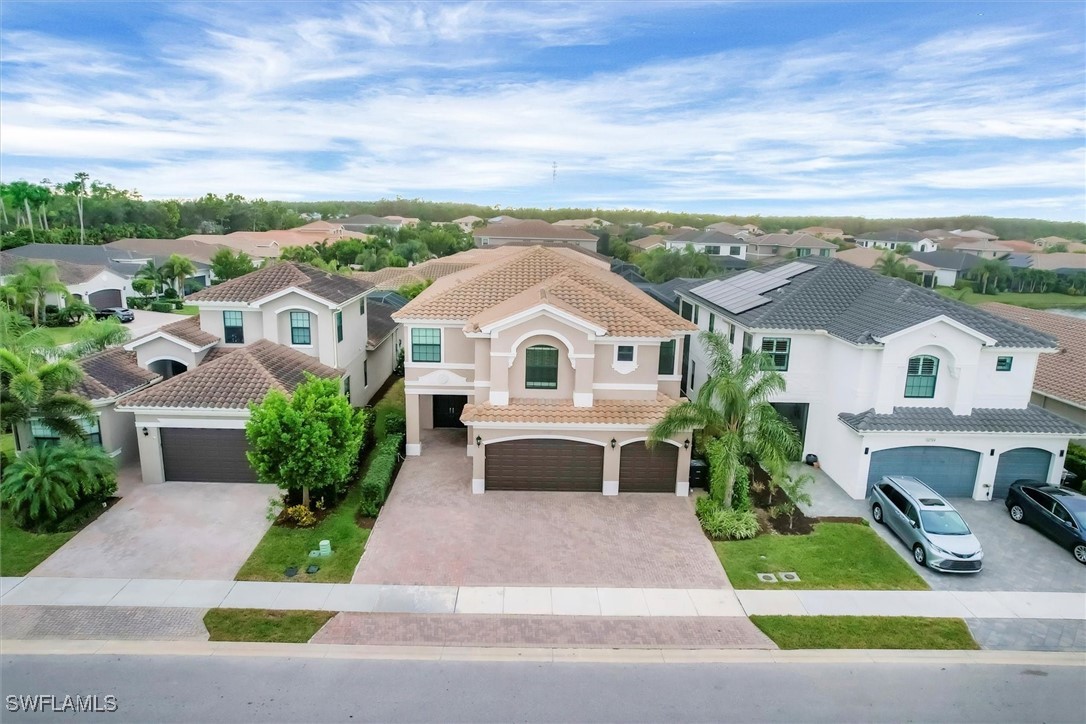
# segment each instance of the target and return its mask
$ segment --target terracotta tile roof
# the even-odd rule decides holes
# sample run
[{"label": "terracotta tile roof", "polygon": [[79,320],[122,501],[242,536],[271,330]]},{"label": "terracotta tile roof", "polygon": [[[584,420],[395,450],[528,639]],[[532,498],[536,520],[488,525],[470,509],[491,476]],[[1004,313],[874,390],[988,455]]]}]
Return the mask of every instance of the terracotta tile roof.
[{"label": "terracotta tile roof", "polygon": [[433,259],[411,267],[389,267],[371,272],[353,272],[352,277],[371,283],[376,289],[397,289],[406,284],[415,284],[429,279],[434,280],[462,271],[482,262],[482,258],[477,261],[454,262],[446,259]]},{"label": "terracotta tile roof", "polygon": [[259,402],[272,388],[291,393],[304,379],[304,371],[325,378],[340,378],[340,371],[322,364],[316,358],[282,345],[263,340],[218,357],[128,398],[123,402],[123,408],[162,408],[245,409],[250,402]]},{"label": "terracotta tile roof", "polygon": [[656,246],[661,246],[665,245],[665,238],[663,235],[655,234],[633,240],[628,243],[632,246],[646,250]]},{"label": "terracotta tile roof", "polygon": [[488,237],[494,239],[515,239],[573,241],[596,241],[597,237],[585,231],[570,227],[559,227],[542,220],[535,219],[512,223],[493,224],[473,230],[473,237]]},{"label": "terracotta tile roof", "polygon": [[396,319],[430,319],[465,320],[467,329],[472,330],[543,302],[547,302],[606,329],[608,334],[616,336],[668,336],[677,331],[696,331],[695,326],[649,298],[619,276],[553,248],[537,246],[524,249],[521,253],[506,256],[493,264],[471,270],[462,276],[451,277],[441,286],[433,285],[395,315]]},{"label": "terracotta tile roof", "polygon": [[170,323],[159,328],[160,331],[199,347],[217,343],[220,339],[214,335],[202,330],[198,316],[194,315],[176,322]]},{"label": "terracotta tile roof", "polygon": [[248,274],[204,289],[186,297],[189,302],[252,302],[290,288],[300,289],[334,304],[338,304],[360,295],[373,286],[369,283],[349,276],[327,272],[306,264],[294,262],[282,262],[271,264]]},{"label": "terracotta tile roof", "polygon": [[1033,253],[1031,267],[1035,269],[1048,270],[1069,269],[1086,271],[1086,254],[1071,252],[1054,252],[1050,253]]},{"label": "terracotta tile roof", "polygon": [[1086,408],[1086,387],[1083,383],[1083,376],[1086,369],[1086,320],[1064,315],[1029,309],[1001,303],[985,303],[978,306],[982,309],[1056,338],[1060,350],[1056,354],[1040,354],[1033,387],[1043,394],[1055,397]]},{"label": "terracotta tile roof", "polygon": [[633,425],[649,427],[660,421],[676,401],[662,394],[658,394],[656,400],[595,400],[591,407],[575,407],[572,400],[511,399],[507,406],[498,406],[488,403],[466,404],[460,419],[466,424],[491,423],[534,423],[611,426],[616,425]]},{"label": "terracotta tile roof", "polygon": [[84,374],[74,390],[77,394],[89,400],[102,400],[116,397],[149,384],[159,379],[159,375],[138,366],[135,352],[127,352],[119,346],[80,359],[78,363]]}]

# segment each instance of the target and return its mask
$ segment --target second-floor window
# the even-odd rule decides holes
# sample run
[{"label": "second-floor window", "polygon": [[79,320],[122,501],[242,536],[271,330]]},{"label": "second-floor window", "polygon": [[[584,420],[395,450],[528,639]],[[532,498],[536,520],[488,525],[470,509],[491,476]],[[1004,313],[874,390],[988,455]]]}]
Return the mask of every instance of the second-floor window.
[{"label": "second-floor window", "polygon": [[939,364],[938,358],[927,355],[911,357],[908,363],[906,384],[904,394],[905,398],[934,398]]},{"label": "second-floor window", "polygon": [[312,344],[310,325],[310,316],[308,312],[291,311],[290,314],[291,336],[291,343],[294,345],[308,345]]},{"label": "second-floor window", "polygon": [[243,318],[242,311],[223,311],[224,329],[224,341],[229,344],[244,344]]},{"label": "second-floor window", "polygon": [[616,360],[620,362],[634,362],[634,347],[631,345],[619,345],[617,348]]},{"label": "second-floor window", "polygon": [[1001,356],[997,357],[996,366],[996,371],[1000,371],[1003,372],[1012,370],[1013,357],[1009,356]]},{"label": "second-floor window", "polygon": [[412,332],[412,353],[411,357],[413,362],[441,362],[441,330],[436,328],[414,328]]},{"label": "second-floor window", "polygon": [[715,314],[711,312],[709,316],[708,327],[708,332],[715,332]]},{"label": "second-floor window", "polygon": [[669,340],[661,343],[659,357],[658,374],[663,375],[673,375],[675,364],[676,340]]},{"label": "second-floor window", "polygon": [[342,311],[337,311],[335,314],[335,320],[336,328],[337,342],[342,342],[344,338],[343,327],[343,315]]},{"label": "second-floor window", "polygon": [[743,332],[742,351],[742,355],[744,356],[752,351],[753,340],[753,336],[747,332]]},{"label": "second-floor window", "polygon": [[558,378],[558,350],[553,347],[542,345],[529,347],[526,351],[525,387],[529,389],[556,389]]},{"label": "second-floor window", "polygon": [[768,354],[771,369],[778,371],[787,371],[788,367],[790,351],[790,338],[763,338],[761,345],[762,352]]}]

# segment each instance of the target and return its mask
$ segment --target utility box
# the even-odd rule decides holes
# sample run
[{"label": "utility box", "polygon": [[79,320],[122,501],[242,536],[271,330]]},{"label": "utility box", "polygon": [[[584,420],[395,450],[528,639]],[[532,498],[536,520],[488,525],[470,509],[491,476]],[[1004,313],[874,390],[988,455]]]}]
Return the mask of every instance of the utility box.
[{"label": "utility box", "polygon": [[690,463],[690,471],[689,480],[691,488],[698,488],[709,489],[709,466],[704,460],[692,459]]}]

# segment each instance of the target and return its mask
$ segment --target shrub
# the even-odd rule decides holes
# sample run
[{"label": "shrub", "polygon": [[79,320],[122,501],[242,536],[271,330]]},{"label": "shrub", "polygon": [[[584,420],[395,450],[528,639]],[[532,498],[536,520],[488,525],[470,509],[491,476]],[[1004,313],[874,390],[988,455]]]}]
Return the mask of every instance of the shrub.
[{"label": "shrub", "polygon": [[150,304],[150,309],[156,312],[167,313],[172,312],[174,307],[172,303],[167,301],[155,301]]},{"label": "shrub", "polygon": [[400,449],[403,439],[403,435],[390,435],[377,446],[372,456],[369,468],[361,484],[361,500],[358,513],[366,517],[376,517],[387,497],[399,459]]},{"label": "shrub", "polygon": [[316,524],[317,520],[316,516],[306,505],[294,505],[285,509],[284,514],[286,520],[292,522],[298,527],[310,527]]},{"label": "shrub", "polygon": [[1065,469],[1076,476],[1074,484],[1078,486],[1083,490],[1086,490],[1086,447],[1073,443],[1069,443],[1067,450],[1064,465]]},{"label": "shrub", "polygon": [[740,465],[737,469],[733,492],[732,508],[737,511],[748,511],[752,510],[750,471],[745,465]]},{"label": "shrub", "polygon": [[173,302],[173,308],[176,310],[182,310],[185,305],[184,301],[176,298]]},{"label": "shrub", "polygon": [[730,510],[723,508],[721,504],[708,497],[698,498],[695,505],[696,513],[703,529],[709,537],[715,540],[736,540],[752,538],[758,535],[760,528],[756,515],[751,511]]},{"label": "shrub", "polygon": [[387,410],[384,416],[384,428],[383,432],[385,437],[396,435],[404,436],[406,432],[406,419],[403,412],[397,409]]},{"label": "shrub", "polygon": [[166,287],[162,294],[162,298],[167,299],[174,299],[179,296],[176,290],[171,287]]},{"label": "shrub", "polygon": [[146,297],[140,297],[130,296],[125,298],[127,308],[132,309],[148,309],[152,300]]},{"label": "shrub", "polygon": [[73,442],[63,442],[57,445],[39,446],[25,452],[4,468],[1,492],[18,525],[24,527],[37,526],[53,528],[72,512],[85,505],[103,503],[116,492],[116,470],[114,462],[101,448]]}]

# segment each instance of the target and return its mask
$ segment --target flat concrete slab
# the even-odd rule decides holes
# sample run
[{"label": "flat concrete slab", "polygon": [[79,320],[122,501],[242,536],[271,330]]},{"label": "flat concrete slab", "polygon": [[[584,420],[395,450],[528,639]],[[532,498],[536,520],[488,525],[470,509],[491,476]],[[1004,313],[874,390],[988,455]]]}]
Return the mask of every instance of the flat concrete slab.
[{"label": "flat concrete slab", "polygon": [[267,500],[277,492],[273,487],[254,484],[165,483],[156,485],[141,484],[32,571],[29,577],[192,579],[224,580],[233,578],[270,525],[265,516]]},{"label": "flat concrete slab", "polygon": [[502,614],[504,604],[504,587],[461,587],[458,592],[455,609],[455,613],[478,614]]},{"label": "flat concrete slab", "polygon": [[747,615],[806,615],[807,611],[794,591],[736,590],[736,594]]},{"label": "flat concrete slab", "polygon": [[692,589],[687,592],[694,604],[699,616],[742,616],[746,615],[734,591],[697,589]]},{"label": "flat concrete slab", "polygon": [[218,607],[235,585],[235,581],[189,580],[183,580],[174,592],[169,595],[165,605],[175,607]]},{"label": "flat concrete slab", "polygon": [[462,430],[432,430],[424,435],[421,457],[407,458],[374,528],[353,579],[355,583],[484,587],[519,586],[646,588],[727,588],[731,587],[711,545],[699,528],[690,499],[667,494],[621,494],[613,497],[592,493],[490,491],[479,496],[471,493],[471,459],[466,456],[466,433]]},{"label": "flat concrete slab", "polygon": [[426,613],[454,613],[458,590],[454,587],[392,586],[381,586],[376,605],[373,610],[377,612]]},{"label": "flat concrete slab", "polygon": [[322,610],[336,584],[322,584],[316,583],[303,585],[298,583],[292,584],[288,583],[282,587],[274,601],[269,607],[284,610]]},{"label": "flat concrete slab", "polygon": [[698,616],[697,609],[692,599],[686,590],[678,589],[644,589],[644,595],[651,616]]},{"label": "flat concrete slab", "polygon": [[619,617],[634,616],[650,616],[649,608],[642,589],[608,588],[598,588],[597,591],[600,603],[602,615]]},{"label": "flat concrete slab", "polygon": [[20,577],[0,577],[0,597],[12,590],[24,580],[24,577],[18,576]]},{"label": "flat concrete slab", "polygon": [[552,603],[550,590],[546,588],[520,587],[506,587],[504,592],[503,613],[507,614],[536,615],[552,615]]},{"label": "flat concrete slab", "polygon": [[592,588],[551,588],[552,615],[592,615],[599,616],[601,612],[597,591]]},{"label": "flat concrete slab", "polygon": [[381,587],[373,585],[343,584],[335,584],[324,603],[323,610],[336,611],[371,612],[375,610]]},{"label": "flat concrete slab", "polygon": [[243,581],[235,583],[219,606],[226,608],[266,608],[274,602],[284,587],[292,584],[272,582],[256,582]]},{"label": "flat concrete slab", "polygon": [[166,606],[171,597],[180,587],[183,582],[175,579],[132,579],[109,601],[110,605],[129,606]]}]

